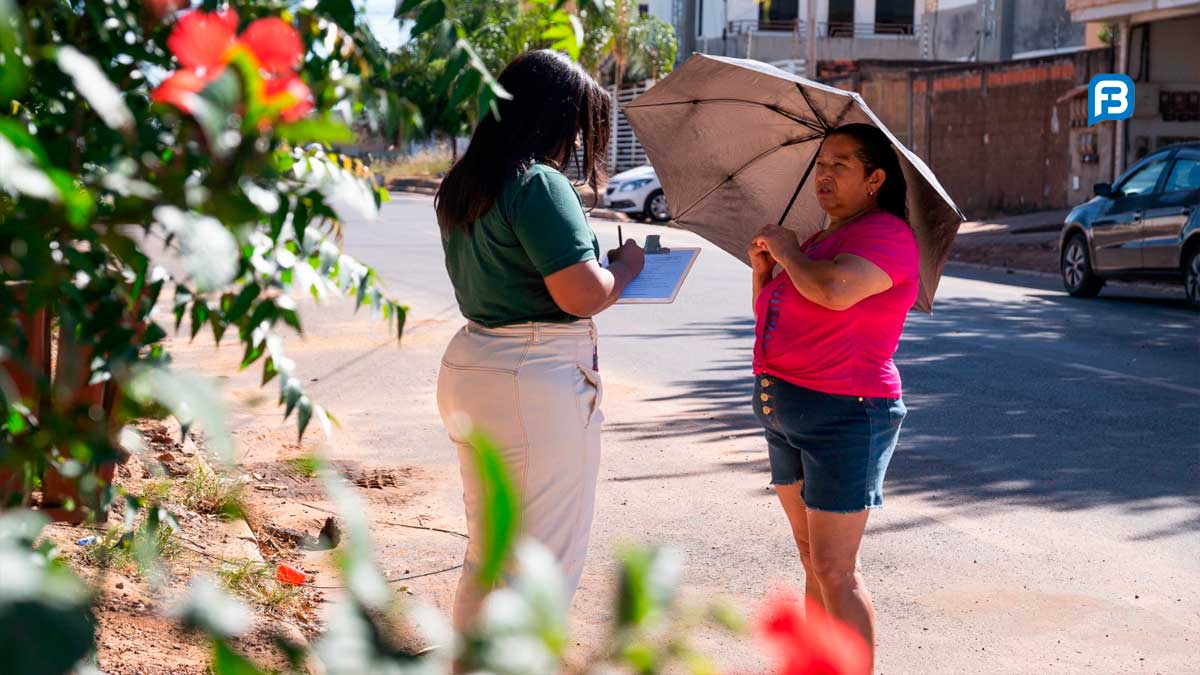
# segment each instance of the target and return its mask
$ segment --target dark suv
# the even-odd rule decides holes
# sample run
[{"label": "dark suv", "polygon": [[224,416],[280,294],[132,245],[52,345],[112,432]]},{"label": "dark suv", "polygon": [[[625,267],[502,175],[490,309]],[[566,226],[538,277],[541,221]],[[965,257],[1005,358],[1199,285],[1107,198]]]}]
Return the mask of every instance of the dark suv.
[{"label": "dark suv", "polygon": [[1094,186],[1096,197],[1072,210],[1066,219],[1060,242],[1062,278],[1067,291],[1074,296],[1095,297],[1107,279],[1183,279],[1187,298],[1193,307],[1200,308],[1200,143],[1183,143],[1162,149],[1138,161],[1113,184],[1099,183]]}]

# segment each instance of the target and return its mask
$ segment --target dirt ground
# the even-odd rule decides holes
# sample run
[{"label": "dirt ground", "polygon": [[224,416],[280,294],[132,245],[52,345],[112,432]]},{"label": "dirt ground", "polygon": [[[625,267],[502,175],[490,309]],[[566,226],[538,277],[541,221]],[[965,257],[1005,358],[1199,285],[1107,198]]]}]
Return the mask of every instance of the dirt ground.
[{"label": "dirt ground", "polygon": [[[193,442],[180,443],[178,426],[173,429],[151,419],[138,424],[146,447],[118,468],[116,483],[126,494],[141,496],[159,494],[180,525],[160,550],[165,583],[156,588],[127,551],[118,544],[126,509],[121,499],[110,509],[107,524],[76,526],[54,522],[43,533],[56,544],[69,564],[96,590],[97,657],[100,670],[111,675],[146,675],[207,674],[211,647],[203,636],[185,631],[168,614],[181,599],[189,582],[198,575],[217,577],[256,612],[253,629],[234,646],[261,666],[282,670],[288,663],[271,638],[277,633],[294,642],[310,639],[319,632],[316,608],[324,601],[323,591],[312,585],[284,588],[270,576],[276,562],[303,566],[294,545],[264,532],[265,539],[256,538],[237,520],[210,513],[199,502],[210,496],[212,481],[242,482],[239,472],[220,478]],[[254,568],[255,576],[237,588],[230,586],[232,570]],[[252,487],[246,497],[237,499],[241,505],[257,511],[270,501],[255,499]],[[97,537],[96,543],[77,543],[90,535]],[[257,520],[265,529],[272,519],[263,518]],[[309,526],[308,521],[295,521],[294,526]],[[321,570],[308,569],[315,580]],[[311,481],[293,480],[298,486]]]}]

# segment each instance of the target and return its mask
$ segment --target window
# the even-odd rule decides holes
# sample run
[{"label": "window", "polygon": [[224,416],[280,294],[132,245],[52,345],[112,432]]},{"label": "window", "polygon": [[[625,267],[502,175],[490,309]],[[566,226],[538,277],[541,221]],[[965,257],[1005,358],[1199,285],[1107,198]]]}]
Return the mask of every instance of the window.
[{"label": "window", "polygon": [[1140,169],[1126,180],[1122,185],[1120,191],[1121,196],[1134,196],[1147,194],[1153,191],[1166,165],[1165,159],[1159,159],[1148,164]]},{"label": "window", "polygon": [[828,30],[827,34],[831,37],[854,37],[854,0],[829,0],[828,13]]},{"label": "window", "polygon": [[915,4],[914,0],[877,0],[875,12],[875,32],[882,34],[913,34]]},{"label": "window", "polygon": [[638,4],[638,12],[640,17],[646,17],[649,13],[649,4]]},{"label": "window", "polygon": [[1187,191],[1200,189],[1200,158],[1181,157],[1176,160],[1167,180],[1165,188],[1165,192]]},{"label": "window", "polygon": [[790,31],[800,14],[800,0],[773,0],[769,3],[761,4],[760,27],[765,30],[781,30],[785,28]]}]

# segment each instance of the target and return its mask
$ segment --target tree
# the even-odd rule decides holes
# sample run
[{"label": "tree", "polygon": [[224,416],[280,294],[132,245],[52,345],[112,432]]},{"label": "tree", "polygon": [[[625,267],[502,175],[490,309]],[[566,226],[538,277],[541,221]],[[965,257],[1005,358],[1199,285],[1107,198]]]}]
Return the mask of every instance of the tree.
[{"label": "tree", "polygon": [[670,72],[675,64],[678,47],[674,29],[671,25],[659,18],[648,14],[640,14],[637,3],[632,0],[589,0],[580,10],[586,36],[579,60],[591,73],[615,85],[616,99],[620,101],[620,90],[624,85],[647,79],[655,79]]},{"label": "tree", "polygon": [[450,5],[440,0],[406,0],[398,4],[397,16],[413,21],[410,41],[400,48],[393,83],[401,90],[406,91],[425,122],[421,135],[455,138],[468,133],[484,114],[495,114],[496,97],[508,97],[491,77],[519,54],[538,47],[559,49],[577,59],[583,39],[583,29],[579,18],[564,9],[565,0],[498,1],[468,0]]}]

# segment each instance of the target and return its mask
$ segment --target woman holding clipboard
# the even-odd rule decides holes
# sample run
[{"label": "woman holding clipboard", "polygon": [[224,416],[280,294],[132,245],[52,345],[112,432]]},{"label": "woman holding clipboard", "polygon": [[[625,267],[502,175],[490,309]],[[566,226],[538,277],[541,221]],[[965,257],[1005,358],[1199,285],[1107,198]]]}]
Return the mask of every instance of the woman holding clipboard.
[{"label": "woman holding clipboard", "polygon": [[644,264],[643,252],[631,239],[610,254],[608,268],[599,266],[600,249],[573,184],[562,172],[571,162],[597,196],[606,178],[602,159],[608,146],[611,102],[608,93],[568,57],[548,49],[525,53],[508,65],[498,80],[513,98],[498,100],[499,114],[481,120],[463,157],[450,169],[434,200],[448,270],[466,324],[452,339],[444,354],[438,384],[439,411],[459,454],[470,539],[454,604],[454,621],[459,630],[469,628],[487,591],[477,580],[483,545],[482,499],[467,434],[473,426],[487,434],[501,450],[522,499],[522,535],[536,539],[556,556],[573,595],[581,577],[593,513],[600,454],[602,383],[598,372],[596,327],[590,318],[613,304]]}]

